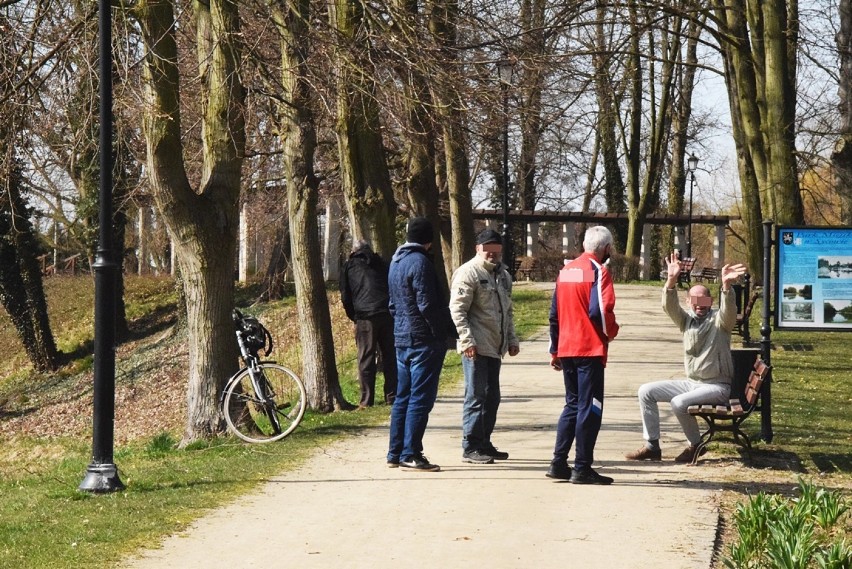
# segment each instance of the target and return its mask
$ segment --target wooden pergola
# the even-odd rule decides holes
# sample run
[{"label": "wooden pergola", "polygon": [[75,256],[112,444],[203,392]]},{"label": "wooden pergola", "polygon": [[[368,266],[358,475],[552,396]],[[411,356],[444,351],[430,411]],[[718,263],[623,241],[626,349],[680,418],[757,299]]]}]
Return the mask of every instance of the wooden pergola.
[{"label": "wooden pergola", "polygon": [[[562,253],[567,256],[572,256],[578,253],[574,248],[575,223],[590,223],[598,225],[619,225],[628,223],[628,215],[623,213],[566,212],[554,211],[510,211],[508,215],[509,222],[513,225],[524,224],[526,228],[526,256],[534,258],[538,255],[539,223],[561,223],[562,243]],[[684,232],[689,223],[696,224],[713,225],[715,229],[713,249],[713,268],[720,268],[724,265],[725,231],[731,220],[739,219],[739,216],[717,215],[694,215],[690,216],[667,214],[654,214],[645,216],[640,259],[641,278],[650,279],[650,247],[645,245],[650,242],[650,233],[654,225],[663,225],[675,227],[675,248],[682,249],[685,244]],[[502,223],[504,215],[502,210],[486,209],[473,210],[473,220],[485,220],[491,227]]]}]

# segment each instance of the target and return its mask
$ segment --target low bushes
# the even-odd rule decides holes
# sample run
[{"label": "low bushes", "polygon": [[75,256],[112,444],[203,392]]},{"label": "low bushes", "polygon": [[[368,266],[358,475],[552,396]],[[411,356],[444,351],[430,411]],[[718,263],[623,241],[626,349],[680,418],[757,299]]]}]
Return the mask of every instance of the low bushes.
[{"label": "low bushes", "polygon": [[726,567],[733,569],[767,568],[788,569],[847,569],[852,567],[852,544],[846,543],[849,503],[840,492],[819,488],[800,479],[799,484],[799,496],[795,498],[785,498],[779,495],[760,493],[737,506],[734,517],[738,539],[728,547],[727,555],[723,560]]}]

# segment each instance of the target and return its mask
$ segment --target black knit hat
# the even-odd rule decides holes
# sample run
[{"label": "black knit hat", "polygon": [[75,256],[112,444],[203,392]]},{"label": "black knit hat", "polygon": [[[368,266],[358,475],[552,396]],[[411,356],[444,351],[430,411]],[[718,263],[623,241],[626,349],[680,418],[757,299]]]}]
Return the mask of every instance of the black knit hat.
[{"label": "black knit hat", "polygon": [[494,243],[502,245],[502,239],[500,235],[495,231],[491,229],[487,228],[478,234],[476,242],[478,245],[482,245]]},{"label": "black knit hat", "polygon": [[412,218],[408,223],[407,234],[407,242],[413,243],[424,244],[432,243],[434,238],[434,233],[432,225],[429,220],[423,217]]}]

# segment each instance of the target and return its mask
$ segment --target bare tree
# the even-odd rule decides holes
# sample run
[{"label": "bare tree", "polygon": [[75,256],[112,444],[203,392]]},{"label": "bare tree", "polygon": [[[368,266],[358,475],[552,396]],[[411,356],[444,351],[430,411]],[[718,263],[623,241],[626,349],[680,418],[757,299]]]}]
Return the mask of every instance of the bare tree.
[{"label": "bare tree", "polygon": [[370,35],[370,28],[365,19],[362,3],[337,0],[329,3],[329,16],[338,41],[335,52],[336,78],[336,129],[340,178],[350,221],[350,228],[355,239],[365,238],[371,241],[377,253],[388,259],[395,248],[396,207],[384,148],[373,69],[371,63],[371,41],[365,41]]},{"label": "bare tree", "polygon": [[310,407],[323,412],[353,408],[343,397],[337,372],[327,295],[321,268],[317,224],[318,181],[314,171],[314,160],[316,137],[307,64],[310,41],[307,25],[311,18],[310,0],[277,0],[272,3],[274,20],[280,35],[282,78],[281,129],[287,190],[293,268],[303,353],[303,375],[306,385]]},{"label": "bare tree", "polygon": [[188,416],[183,444],[221,432],[225,425],[218,406],[218,393],[237,363],[230,313],[233,305],[235,259],[238,223],[238,201],[245,141],[243,109],[244,91],[240,81],[240,25],[236,2],[228,0],[213,0],[193,5],[201,99],[201,174],[195,187],[187,175],[181,118],[181,74],[175,37],[177,26],[174,3],[167,0],[150,0],[136,5],[134,13],[140,24],[146,49],[143,73],[145,89],[144,128],[148,152],[148,172],[155,200],[163,216],[177,250],[177,259],[186,296],[189,361],[187,398]]},{"label": "bare tree", "polygon": [[737,148],[749,266],[759,267],[762,261],[762,221],[765,216],[783,224],[802,224],[804,220],[795,155],[796,80],[798,35],[798,3],[794,1],[774,0],[763,2],[755,0],[713,0],[714,18],[720,50],[724,58],[726,83],[728,90],[734,137]]}]

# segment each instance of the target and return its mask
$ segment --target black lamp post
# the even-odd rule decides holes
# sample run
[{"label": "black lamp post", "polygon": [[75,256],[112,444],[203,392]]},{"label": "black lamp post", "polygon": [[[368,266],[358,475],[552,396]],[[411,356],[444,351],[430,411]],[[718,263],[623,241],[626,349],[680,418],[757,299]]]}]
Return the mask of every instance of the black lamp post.
[{"label": "black lamp post", "polygon": [[112,202],[112,172],[113,168],[112,139],[112,72],[111,3],[107,0],[99,0],[100,115],[99,159],[100,174],[99,195],[99,242],[93,267],[95,271],[93,423],[93,446],[92,461],[87,469],[86,475],[78,490],[95,493],[106,493],[125,489],[113,461],[114,431],[115,350],[116,298],[117,264],[114,258],[113,243]]},{"label": "black lamp post", "polygon": [[690,183],[689,206],[688,217],[689,223],[688,228],[686,248],[686,258],[692,258],[691,241],[693,209],[693,190],[695,178],[695,172],[697,168],[699,160],[693,152],[688,159],[688,170],[690,174]]},{"label": "black lamp post", "polygon": [[505,51],[497,64],[498,73],[502,98],[503,113],[502,136],[502,198],[503,220],[502,232],[503,250],[503,262],[514,279],[514,255],[509,214],[509,193],[510,189],[509,178],[508,116],[508,89],[512,80],[513,66]]}]

